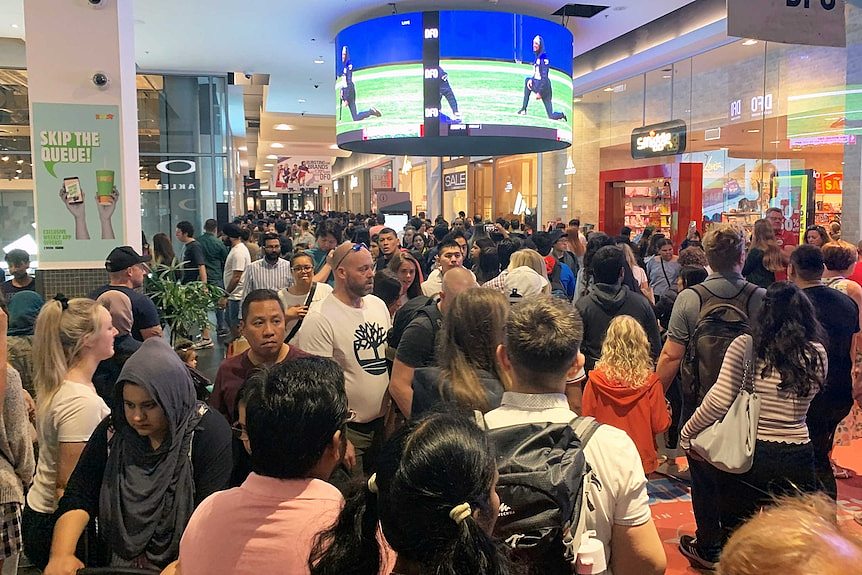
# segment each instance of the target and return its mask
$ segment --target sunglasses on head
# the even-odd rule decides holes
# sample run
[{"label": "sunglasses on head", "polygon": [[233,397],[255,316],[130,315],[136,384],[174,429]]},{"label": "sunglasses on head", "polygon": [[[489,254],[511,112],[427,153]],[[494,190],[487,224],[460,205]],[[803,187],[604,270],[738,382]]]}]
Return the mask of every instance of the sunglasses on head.
[{"label": "sunglasses on head", "polygon": [[358,244],[353,244],[349,251],[346,251],[344,255],[339,259],[337,264],[334,263],[332,267],[333,270],[337,269],[348,255],[354,252],[358,252],[363,249],[368,251],[369,247],[364,243],[356,243]]}]

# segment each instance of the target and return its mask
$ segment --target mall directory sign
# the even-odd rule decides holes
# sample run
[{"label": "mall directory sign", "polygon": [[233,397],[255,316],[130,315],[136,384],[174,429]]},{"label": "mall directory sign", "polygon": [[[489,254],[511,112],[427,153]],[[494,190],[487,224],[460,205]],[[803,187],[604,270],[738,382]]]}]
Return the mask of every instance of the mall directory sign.
[{"label": "mall directory sign", "polygon": [[631,155],[633,159],[646,159],[664,156],[681,154],[685,152],[687,141],[687,127],[684,121],[680,120],[673,121],[636,128],[631,135]]},{"label": "mall directory sign", "polygon": [[469,11],[437,11],[393,15],[356,24],[339,32],[336,39],[336,126],[338,146],[351,151],[392,155],[456,156],[528,153],[562,149],[571,145],[573,96],[572,77],[573,38],[571,32],[559,24],[539,18],[508,13]]}]

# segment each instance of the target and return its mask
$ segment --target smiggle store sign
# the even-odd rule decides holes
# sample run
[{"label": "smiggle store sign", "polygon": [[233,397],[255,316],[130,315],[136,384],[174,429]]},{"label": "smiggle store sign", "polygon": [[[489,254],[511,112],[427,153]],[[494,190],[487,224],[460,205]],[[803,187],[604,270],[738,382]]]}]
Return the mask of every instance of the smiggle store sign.
[{"label": "smiggle store sign", "polygon": [[634,159],[645,159],[663,156],[681,154],[686,150],[686,143],[687,130],[685,122],[680,120],[668,122],[647,126],[633,130],[631,137],[631,154]]}]

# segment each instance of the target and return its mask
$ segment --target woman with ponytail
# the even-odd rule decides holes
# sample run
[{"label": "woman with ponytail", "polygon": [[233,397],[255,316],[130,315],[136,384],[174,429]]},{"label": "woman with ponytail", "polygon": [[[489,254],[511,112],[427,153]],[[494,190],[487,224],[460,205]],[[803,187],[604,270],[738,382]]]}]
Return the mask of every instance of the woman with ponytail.
[{"label": "woman with ponytail", "polygon": [[399,555],[391,575],[507,575],[511,573],[502,550],[490,536],[501,505],[495,491],[497,477],[494,459],[484,434],[472,419],[448,414],[433,414],[426,418],[412,422],[383,447],[377,470],[363,487],[349,497],[335,525],[319,536],[309,560],[312,575],[377,575],[381,570],[382,552],[378,539],[378,523],[390,547]]},{"label": "woman with ponytail", "polygon": [[55,512],[71,475],[92,432],[111,411],[98,395],[92,382],[93,375],[100,362],[112,356],[114,339],[117,334],[108,311],[93,300],[81,298],[69,300],[60,295],[43,306],[36,321],[33,346],[34,382],[37,393],[37,429],[40,451],[33,485],[27,496],[22,523],[25,553],[34,565],[44,570],[48,562]]}]

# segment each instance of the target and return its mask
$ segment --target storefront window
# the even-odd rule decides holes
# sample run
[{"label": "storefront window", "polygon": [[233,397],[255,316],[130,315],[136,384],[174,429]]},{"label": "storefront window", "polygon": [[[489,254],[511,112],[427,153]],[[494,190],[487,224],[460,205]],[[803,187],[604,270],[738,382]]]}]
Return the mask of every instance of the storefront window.
[{"label": "storefront window", "polygon": [[536,214],[538,202],[537,183],[537,156],[533,154],[522,155],[500,158],[496,161],[494,181],[494,217],[504,217],[509,220],[520,218],[528,214]]},{"label": "storefront window", "polygon": [[[805,225],[838,223],[848,215],[848,203],[859,212],[857,195],[843,192],[859,190],[862,126],[862,79],[850,64],[859,41],[849,37],[847,48],[801,46],[740,40],[583,95],[575,99],[575,141],[566,160],[564,183],[554,182],[555,191],[546,189],[543,204],[557,210],[566,205],[572,217],[581,208],[585,222],[596,221],[603,230],[616,234],[623,223],[639,231],[649,224],[666,230],[678,244],[685,236],[691,222],[702,231],[718,222],[732,222],[748,228],[770,207],[778,207],[786,214],[785,241],[798,242]],[[672,121],[684,121],[687,144],[684,152],[665,155],[662,150],[641,159],[632,158],[631,130]],[[848,35],[856,34],[862,23],[862,9],[847,5]],[[854,236],[858,234],[859,222],[853,220]],[[555,202],[548,203],[548,191]]]}]

